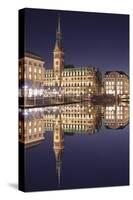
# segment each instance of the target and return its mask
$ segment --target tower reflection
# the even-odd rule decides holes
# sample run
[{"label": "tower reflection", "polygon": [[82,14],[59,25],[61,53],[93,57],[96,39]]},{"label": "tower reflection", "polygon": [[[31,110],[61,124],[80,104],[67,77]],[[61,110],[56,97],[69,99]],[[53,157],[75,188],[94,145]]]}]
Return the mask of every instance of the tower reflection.
[{"label": "tower reflection", "polygon": [[[103,127],[109,129],[113,129],[117,130],[123,128],[127,126],[129,122],[129,104],[125,102],[118,104],[117,102],[113,105],[95,105],[87,102],[81,103],[71,104],[59,106],[39,108],[20,110],[19,133],[19,141],[28,147],[40,144],[40,142],[47,138],[47,134],[52,131],[53,133],[53,150],[55,158],[55,162],[57,178],[59,187],[62,183],[62,177],[61,179],[63,173],[62,169],[63,157],[63,153],[65,149],[64,143],[66,135],[75,135],[73,134],[82,135],[92,135],[100,131],[101,132]],[[44,136],[45,133],[45,138]],[[41,143],[44,144],[46,143]]]},{"label": "tower reflection", "polygon": [[55,154],[56,166],[56,171],[58,178],[58,185],[60,185],[61,181],[60,182],[61,175],[62,161],[64,146],[64,133],[62,129],[61,122],[61,117],[62,116],[58,115],[57,116],[55,119],[54,125],[53,138],[53,149]]}]

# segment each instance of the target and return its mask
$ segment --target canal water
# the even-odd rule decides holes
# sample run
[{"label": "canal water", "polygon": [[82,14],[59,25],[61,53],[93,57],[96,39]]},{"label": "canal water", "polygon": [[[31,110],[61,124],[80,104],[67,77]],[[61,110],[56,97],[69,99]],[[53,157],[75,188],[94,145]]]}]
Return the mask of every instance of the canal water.
[{"label": "canal water", "polygon": [[[62,106],[28,109],[24,111],[20,109],[20,116],[25,118],[25,123],[36,122],[36,120],[41,119],[43,137],[39,141],[39,136],[35,137],[37,141],[31,142],[30,141],[25,144],[25,189],[27,191],[34,191],[51,190],[66,189],[113,186],[129,185],[129,105],[125,103],[110,105],[94,105],[86,103],[82,104],[67,105]],[[31,131],[30,134],[34,134]],[[35,129],[36,131],[40,129]]]}]

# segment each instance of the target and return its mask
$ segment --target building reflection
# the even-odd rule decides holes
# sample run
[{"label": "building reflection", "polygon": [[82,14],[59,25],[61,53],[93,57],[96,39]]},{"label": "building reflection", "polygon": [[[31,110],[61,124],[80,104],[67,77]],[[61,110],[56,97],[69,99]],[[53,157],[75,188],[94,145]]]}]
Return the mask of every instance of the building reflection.
[{"label": "building reflection", "polygon": [[53,132],[54,137],[57,133],[57,128],[59,133],[66,135],[70,133],[82,135],[87,134],[93,134],[101,129],[103,124],[107,128],[117,129],[120,128],[124,128],[128,124],[129,120],[129,104],[125,102],[118,104],[117,102],[113,105],[108,105],[102,106],[98,105],[94,105],[90,103],[82,103],[70,104],[59,106],[39,108],[25,109],[20,109],[19,132],[19,141],[25,144],[32,143],[36,141],[44,140],[44,132],[54,131]]},{"label": "building reflection", "polygon": [[24,109],[26,110],[21,110],[19,120],[19,141],[24,144],[26,144],[27,147],[33,146],[39,144],[43,139],[44,141],[44,132],[42,116],[38,113],[36,109]]},{"label": "building reflection", "polygon": [[96,133],[104,127],[108,129],[118,129],[125,128],[129,122],[129,105],[125,102],[118,104],[117,102],[113,105],[94,105],[90,103],[86,102],[87,103],[66,104],[68,105],[56,106],[52,107],[36,108],[20,110],[19,133],[19,141],[27,146],[33,146],[38,144],[45,139],[44,134],[49,133],[52,131],[53,135],[53,150],[55,158],[56,172],[58,179],[58,185],[61,186],[62,166],[62,162],[63,158],[65,135],[72,135],[76,134],[81,135],[90,135]]},{"label": "building reflection", "polygon": [[49,111],[45,111],[44,119],[45,129],[46,131],[53,130],[54,128],[54,123],[56,120],[56,118],[60,118],[60,121],[62,129],[66,134],[70,132],[72,132],[82,134],[92,134],[96,132],[100,129],[102,125],[101,108],[100,106],[90,104],[86,103],[82,103],[78,104],[70,104],[58,107],[58,110],[55,109],[55,112],[48,110]]},{"label": "building reflection", "polygon": [[63,153],[64,147],[64,133],[62,129],[61,122],[61,117],[58,115],[55,119],[54,127],[53,136],[53,149],[55,154],[56,166],[56,171],[58,178],[58,185],[60,185],[61,172],[62,164]]},{"label": "building reflection", "polygon": [[105,127],[107,128],[116,129],[124,128],[129,122],[129,105],[125,103],[120,104],[116,103],[116,104],[111,106],[107,106],[105,107],[104,118]]}]

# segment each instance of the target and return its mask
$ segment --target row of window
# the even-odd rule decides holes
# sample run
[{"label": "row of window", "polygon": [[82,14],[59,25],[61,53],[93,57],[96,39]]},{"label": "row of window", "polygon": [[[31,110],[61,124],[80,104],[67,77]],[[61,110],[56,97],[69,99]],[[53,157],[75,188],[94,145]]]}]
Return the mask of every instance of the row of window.
[{"label": "row of window", "polygon": [[[64,108],[63,112],[69,112],[67,111],[72,112],[85,111],[86,110],[85,107],[75,107],[73,108]],[[63,115],[63,114],[62,113],[62,115]]]},{"label": "row of window", "polygon": [[40,62],[36,62],[24,60],[23,61],[19,61],[19,65],[23,65],[30,66],[28,65],[36,66],[43,67],[43,64],[39,63]]},{"label": "row of window", "polygon": [[[23,139],[25,141],[33,140],[33,138],[36,142],[39,138],[40,140],[40,136],[42,139],[42,133],[40,134],[41,133],[32,135],[31,134],[29,135],[26,135],[22,136],[24,135],[20,136],[20,139]],[[36,137],[36,141],[35,139]]]},{"label": "row of window", "polygon": [[123,94],[123,92],[124,94],[123,89],[117,89],[115,92],[115,89],[108,89],[107,91],[106,89],[106,94]]},{"label": "row of window", "polygon": [[[105,84],[108,85],[116,85],[116,82],[114,81],[106,81]],[[117,85],[123,85],[123,82],[121,81],[117,81]]]},{"label": "row of window", "polygon": [[[45,77],[54,77],[54,75],[52,74],[45,74]],[[48,78],[47,80],[49,80]]]},{"label": "row of window", "polygon": [[[61,128],[79,128],[83,129],[88,128],[88,126],[82,125],[76,125],[78,124],[74,125],[75,124],[69,125],[65,124],[61,126],[63,127]],[[93,126],[89,127],[92,128],[92,127]]]},{"label": "row of window", "polygon": [[[42,69],[39,67],[40,68],[32,67],[30,65],[30,67],[26,65],[25,66],[25,70],[24,71],[32,72],[37,73],[37,71],[40,75],[42,73]],[[20,66],[19,68],[19,72],[23,72],[22,68]]]},{"label": "row of window", "polygon": [[[38,74],[31,75],[33,74],[28,74],[24,73],[24,79],[37,80],[42,80],[42,75],[36,75]],[[19,75],[20,79],[22,78],[21,75]]]},{"label": "row of window", "polygon": [[117,74],[108,74],[110,75],[105,75],[105,79],[106,77],[110,78],[111,76],[111,78],[120,77],[125,77],[125,75]]},{"label": "row of window", "polygon": [[[81,74],[77,74],[74,78],[74,75],[72,74],[65,74],[64,76],[64,73],[62,77],[64,77],[63,80],[68,80],[69,77],[69,79],[74,80],[78,80],[82,79],[82,80],[87,78],[88,76],[89,80],[91,78],[87,75],[85,76],[81,76]],[[52,73],[47,73],[46,72],[45,77],[54,77],[54,74]],[[66,76],[67,78],[65,78]],[[94,77],[95,77],[95,76],[94,75]]]},{"label": "row of window", "polygon": [[124,88],[123,85],[116,85],[118,86],[113,85],[109,85],[109,87],[107,84],[105,88],[108,89],[116,89],[114,88],[120,89]]},{"label": "row of window", "polygon": [[28,68],[29,72],[35,71],[34,72],[35,74],[38,70],[38,72],[40,75],[42,71],[40,68],[38,69],[34,67],[34,69],[33,69],[30,67]]},{"label": "row of window", "polygon": [[32,125],[36,126],[38,123],[39,125],[43,122],[41,121],[37,121],[39,122],[35,121],[34,122],[28,121],[30,122],[25,123],[27,122],[24,123],[24,127],[26,127],[26,125],[32,126]]},{"label": "row of window", "polygon": [[32,121],[26,122],[26,120],[23,124],[23,121],[19,121],[19,124],[20,126],[24,124],[24,126],[25,128],[27,124],[28,125],[30,126],[34,124],[36,126],[38,123],[39,125],[43,122],[39,120],[40,121]]},{"label": "row of window", "polygon": [[87,75],[85,76],[89,75],[93,75],[93,72],[89,71],[87,72],[80,70],[82,71],[66,71],[61,74],[64,76],[82,76]]},{"label": "row of window", "polygon": [[[31,132],[36,133],[38,131],[42,131],[42,127],[37,127],[39,128],[36,127],[34,128],[28,128],[27,130],[30,134]],[[20,134],[22,130],[23,129],[19,128],[19,132]]]},{"label": "row of window", "polygon": [[89,86],[89,87],[93,86],[93,82],[64,82],[60,85],[63,86],[70,86],[74,87],[81,86]]},{"label": "row of window", "polygon": [[[105,116],[106,114],[109,115],[114,115],[115,113],[115,111],[106,111],[106,112]],[[117,111],[117,115],[122,114],[126,114],[122,111]]]},{"label": "row of window", "polygon": [[[62,83],[61,86],[64,87],[89,87],[96,86],[90,83],[86,83],[82,82],[84,83],[80,82],[82,83]],[[47,82],[43,81],[46,83],[43,83],[47,86],[55,86],[55,82],[51,82],[53,81],[50,82],[50,80],[48,82],[46,81]]]},{"label": "row of window", "polygon": [[110,115],[108,116],[107,114],[106,119],[116,119],[116,118],[119,119],[123,119],[125,117],[123,115],[119,115],[115,118],[115,116],[114,115]]},{"label": "row of window", "polygon": [[81,92],[81,89],[80,91],[77,87],[77,89],[74,90],[73,88],[73,90],[67,89],[64,91],[66,95],[66,93],[67,93],[71,95],[71,94],[76,93],[74,94],[78,94],[82,93],[84,91]]},{"label": "row of window", "polygon": [[[74,119],[78,118],[76,119],[80,118],[82,120],[91,118],[95,116],[95,115],[90,113],[88,114],[77,114],[77,111],[76,114],[70,113],[72,114],[64,114],[62,115],[64,119],[67,118],[71,118],[69,119],[73,118],[73,119],[76,118]],[[51,121],[49,118],[49,116],[45,116],[45,120],[48,120],[50,123],[50,120],[52,124],[53,120],[52,122],[53,118]],[[76,120],[75,123],[77,122]],[[80,112],[79,111],[79,113],[80,113]],[[73,121],[74,120],[72,120],[72,121]]]}]

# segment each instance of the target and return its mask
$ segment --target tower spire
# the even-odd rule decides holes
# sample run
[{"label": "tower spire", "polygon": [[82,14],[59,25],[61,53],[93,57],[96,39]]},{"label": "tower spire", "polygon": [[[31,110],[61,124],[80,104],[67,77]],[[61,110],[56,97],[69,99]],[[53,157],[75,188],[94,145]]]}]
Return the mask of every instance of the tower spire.
[{"label": "tower spire", "polygon": [[58,33],[61,33],[60,22],[60,15],[58,15]]},{"label": "tower spire", "polygon": [[60,49],[61,51],[62,47],[62,35],[61,31],[60,18],[60,14],[58,17],[58,22],[57,27],[56,36],[55,49]]},{"label": "tower spire", "polygon": [[58,15],[57,27],[56,32],[56,38],[53,54],[53,62],[54,76],[56,77],[55,84],[56,86],[60,86],[61,84],[61,75],[64,68],[64,53],[62,45],[62,40],[61,25],[60,15]]}]

